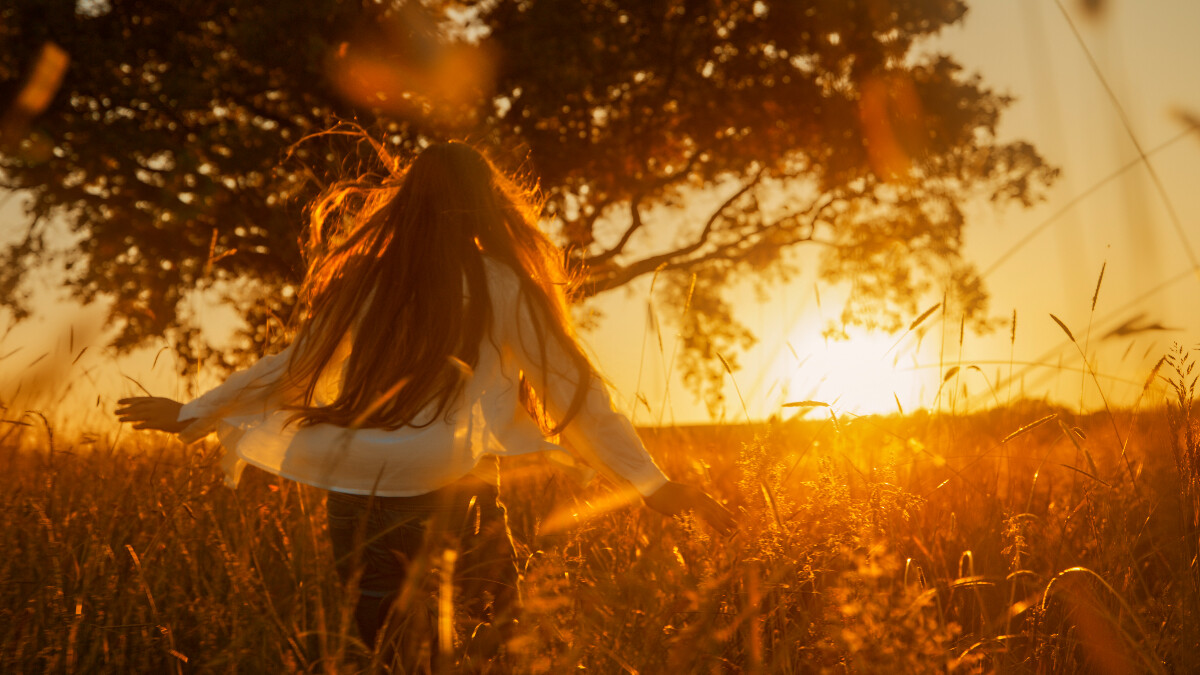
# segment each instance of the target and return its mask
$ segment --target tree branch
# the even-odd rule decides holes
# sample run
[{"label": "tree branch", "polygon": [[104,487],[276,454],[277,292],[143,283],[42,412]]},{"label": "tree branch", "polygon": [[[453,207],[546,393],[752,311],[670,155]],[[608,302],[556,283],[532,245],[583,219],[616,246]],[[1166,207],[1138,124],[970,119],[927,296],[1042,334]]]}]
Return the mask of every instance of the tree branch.
[{"label": "tree branch", "polygon": [[582,217],[582,220],[587,231],[591,232],[594,228],[596,222],[599,218],[613,203],[612,197],[607,195],[598,203],[593,205],[591,213]]},{"label": "tree branch", "polygon": [[641,193],[639,193],[630,200],[630,215],[631,223],[614,246],[603,252],[585,259],[585,263],[589,266],[598,266],[603,265],[622,252],[633,234],[643,226],[643,221],[640,210]]},{"label": "tree branch", "polygon": [[601,292],[623,284],[637,277],[654,270],[665,263],[669,268],[672,262],[696,252],[707,244],[717,222],[721,219],[723,212],[731,206],[760,182],[766,169],[760,169],[753,178],[732,195],[715,210],[694,242],[679,249],[639,260],[615,271],[604,279],[591,283],[588,295]]},{"label": "tree branch", "polygon": [[768,224],[761,225],[741,238],[718,246],[700,255],[693,255],[709,244],[712,236],[727,210],[752,189],[761,182],[766,169],[760,169],[755,176],[721,204],[711,215],[696,240],[686,246],[642,259],[591,280],[585,295],[593,295],[624,284],[639,276],[661,268],[668,270],[680,269],[722,258],[733,258],[757,245],[767,233],[791,227],[800,227],[803,216],[810,215],[807,221],[810,230],[805,236],[797,238],[791,243],[808,242],[831,244],[815,239],[816,224],[838,200],[845,197],[841,194],[830,194],[826,199],[814,201],[805,209],[786,214]]},{"label": "tree branch", "polygon": [[[584,257],[582,261],[584,265],[592,267],[605,265],[623,251],[633,233],[643,226],[640,209],[640,202],[644,194],[655,192],[665,186],[687,176],[694,168],[702,151],[698,149],[689,156],[685,165],[679,170],[667,175],[660,176],[646,184],[646,186],[632,197],[630,205],[631,221],[621,238],[613,247],[591,256]],[[588,227],[593,227],[595,222],[602,210],[612,203],[612,199],[606,199],[603,204],[594,211],[587,221]]]},{"label": "tree branch", "polygon": [[816,224],[825,210],[834,203],[835,198],[830,197],[829,201],[819,206],[816,201],[804,210],[787,214],[769,224],[761,226],[744,237],[719,246],[703,255],[667,263],[663,270],[681,269],[721,259],[736,261],[759,246],[763,245],[763,240],[768,233],[789,227],[784,223],[793,222],[798,226],[800,217],[808,213],[813,214],[808,223],[810,229],[806,235],[798,237],[784,245],[803,243],[816,243],[825,246],[835,246],[835,242],[822,240],[815,237]]}]

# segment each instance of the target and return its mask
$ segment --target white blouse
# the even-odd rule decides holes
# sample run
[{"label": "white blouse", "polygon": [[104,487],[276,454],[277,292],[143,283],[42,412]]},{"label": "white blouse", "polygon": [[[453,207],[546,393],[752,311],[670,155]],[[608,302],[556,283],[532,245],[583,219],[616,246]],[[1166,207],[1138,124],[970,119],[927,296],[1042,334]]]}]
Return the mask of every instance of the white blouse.
[{"label": "white blouse", "polygon": [[[178,420],[195,419],[179,436],[188,443],[215,431],[227,452],[222,462],[229,484],[236,485],[246,463],[296,481],[339,492],[385,496],[411,496],[430,492],[474,472],[481,474],[487,457],[543,452],[569,466],[574,464],[563,449],[619,482],[628,481],[642,496],[652,494],[668,480],[649,455],[626,417],[616,411],[600,376],[592,374],[583,406],[561,433],[561,446],[547,440],[519,400],[518,374],[523,371],[553,419],[559,419],[570,406],[580,375],[557,341],[536,333],[529,304],[523,301],[517,274],[506,265],[485,257],[488,286],[493,307],[491,333],[481,341],[478,360],[451,413],[422,428],[404,427],[393,430],[373,428],[350,429],[329,424],[285,424],[295,412],[285,411],[273,387],[285,370],[292,346],[232,375],[222,384],[182,407]],[[350,345],[348,336],[318,381],[313,402],[320,406],[336,399]]]}]

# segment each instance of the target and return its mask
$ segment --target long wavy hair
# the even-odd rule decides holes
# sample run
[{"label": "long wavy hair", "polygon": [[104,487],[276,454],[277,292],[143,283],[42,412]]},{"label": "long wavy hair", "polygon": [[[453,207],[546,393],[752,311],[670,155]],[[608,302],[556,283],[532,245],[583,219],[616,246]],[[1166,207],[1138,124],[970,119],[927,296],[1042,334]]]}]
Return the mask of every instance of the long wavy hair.
[{"label": "long wavy hair", "polygon": [[[484,265],[484,255],[510,267],[521,281],[521,299],[530,307],[544,361],[548,339],[559,343],[581,374],[573,400],[552,431],[560,430],[581,408],[592,369],[574,334],[567,310],[568,280],[561,251],[536,227],[541,204],[536,192],[498,170],[482,153],[466,143],[453,141],[424,148],[406,167],[396,162],[387,178],[344,181],[333,185],[309,206],[308,269],[300,294],[300,317],[285,380],[302,392],[294,419],[305,425],[327,423],[347,427],[395,428],[426,426],[454,412],[454,402],[478,361],[481,343],[491,326],[492,309]],[[347,338],[351,343],[336,399],[321,406],[313,402],[319,380]]]}]

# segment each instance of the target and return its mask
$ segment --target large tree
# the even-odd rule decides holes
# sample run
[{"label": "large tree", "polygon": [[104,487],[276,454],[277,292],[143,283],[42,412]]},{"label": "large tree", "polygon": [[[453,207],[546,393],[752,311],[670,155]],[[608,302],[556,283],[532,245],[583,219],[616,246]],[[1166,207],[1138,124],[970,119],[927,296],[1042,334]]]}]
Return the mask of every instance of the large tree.
[{"label": "large tree", "polygon": [[[600,294],[650,274],[665,273],[664,294],[690,309],[680,315],[688,371],[697,385],[714,377],[713,357],[747,341],[724,296],[728,281],[746,273],[770,279],[794,273],[804,244],[819,251],[820,272],[853,289],[842,318],[894,329],[925,294],[952,297],[967,314],[984,315],[987,299],[974,268],[961,258],[965,202],[977,198],[1030,204],[1055,174],[1029,144],[997,140],[998,117],[1009,102],[945,55],[921,52],[921,40],[964,17],[962,0],[473,0],[457,3],[218,0],[10,0],[0,12],[0,78],[12,92],[28,84],[38,54],[51,42],[71,57],[57,94],[19,142],[10,142],[0,158],[7,187],[28,191],[36,224],[57,213],[81,236],[67,284],[83,300],[108,295],[124,328],[117,345],[127,347],[164,332],[194,339],[182,300],[191,288],[232,287],[255,327],[266,313],[283,314],[302,266],[296,243],[303,200],[340,168],[363,166],[362,145],[338,145],[339,136],[293,145],[336,119],[355,119],[402,152],[425,139],[464,135],[494,148],[501,161],[537,175],[548,198],[544,219],[584,278],[583,295]],[[20,312],[22,275],[51,252],[39,224],[9,250],[0,277],[5,302]]]}]

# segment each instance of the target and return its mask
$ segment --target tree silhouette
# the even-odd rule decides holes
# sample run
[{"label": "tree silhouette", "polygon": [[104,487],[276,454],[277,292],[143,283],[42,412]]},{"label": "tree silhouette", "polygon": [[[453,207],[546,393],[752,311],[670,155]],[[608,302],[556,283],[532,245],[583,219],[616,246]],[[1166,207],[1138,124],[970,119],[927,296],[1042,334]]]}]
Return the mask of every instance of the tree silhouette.
[{"label": "tree silhouette", "polygon": [[354,119],[401,153],[429,139],[463,135],[492,148],[501,162],[536,174],[547,197],[545,220],[585,279],[583,295],[596,295],[657,273],[662,296],[680,311],[685,369],[694,385],[719,384],[718,352],[736,365],[731,349],[752,339],[734,318],[724,293],[730,279],[786,279],[805,261],[794,251],[818,248],[821,274],[853,289],[841,320],[894,329],[925,293],[949,296],[969,315],[983,316],[987,297],[974,268],[961,258],[964,202],[978,198],[1029,205],[1056,174],[1028,143],[998,141],[995,128],[1010,99],[992,91],[948,56],[920,52],[920,40],[961,19],[967,6],[956,0],[599,1],[499,0],[421,4],[334,0],[268,4],[250,0],[108,1],[12,0],[0,12],[0,81],[11,94],[30,84],[40,49],[52,42],[71,58],[50,105],[0,155],[5,184],[30,193],[34,226],[6,254],[0,278],[6,304],[22,312],[24,272],[52,255],[43,224],[56,213],[82,238],[70,256],[68,286],[82,300],[111,296],[123,348],[164,333],[196,347],[184,300],[190,288],[224,288],[263,337],[264,317],[285,312],[302,265],[296,243],[304,200],[328,177],[368,162],[370,147],[328,135],[322,143],[295,144],[339,119]]}]

